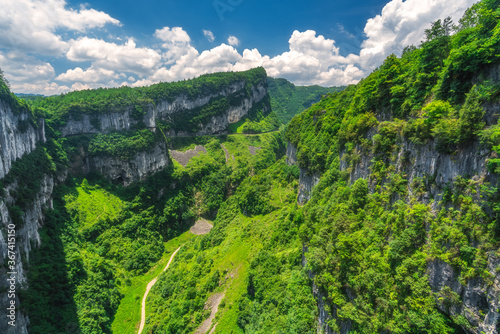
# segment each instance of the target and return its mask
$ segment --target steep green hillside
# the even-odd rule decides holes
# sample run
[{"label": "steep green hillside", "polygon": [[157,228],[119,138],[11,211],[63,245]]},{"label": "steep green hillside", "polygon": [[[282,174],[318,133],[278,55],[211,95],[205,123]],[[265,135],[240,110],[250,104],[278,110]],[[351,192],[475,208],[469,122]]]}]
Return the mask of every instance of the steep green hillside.
[{"label": "steep green hillside", "polygon": [[[140,283],[147,283],[148,271],[164,257],[165,246],[171,253],[169,240],[183,232],[200,217],[212,219],[225,199],[233,193],[249,173],[257,173],[270,165],[284,153],[283,135],[277,132],[263,135],[245,136],[185,138],[171,144],[178,150],[191,143],[203,144],[208,153],[195,156],[184,168],[176,162],[142,183],[137,183],[127,188],[112,185],[97,175],[89,179],[71,178],[58,188],[53,210],[48,210],[40,248],[33,251],[28,278],[30,285],[23,297],[30,319],[30,333],[48,333],[64,331],[66,324],[71,323],[85,333],[110,333],[114,327],[116,332],[126,332],[124,328],[134,328],[140,313],[140,299],[133,297],[146,286]],[[282,193],[283,198],[293,201],[293,194]],[[56,285],[60,294],[54,295],[49,292]],[[112,322],[118,311],[119,317],[120,324]],[[227,161],[224,149],[228,149],[231,155]],[[249,147],[258,148],[253,156]],[[53,268],[47,273],[43,268]],[[190,238],[183,237],[183,243]]]},{"label": "steep green hillside", "polygon": [[[500,126],[498,122],[500,98],[500,0],[484,0],[470,8],[455,27],[448,18],[433,23],[420,47],[407,47],[401,57],[392,55],[363,81],[345,88],[296,87],[281,79],[266,79],[263,69],[203,76],[199,79],[138,89],[125,88],[79,92],[32,101],[36,116],[47,117],[47,141],[15,163],[4,181],[2,198],[12,196],[7,213],[22,227],[24,211],[36,197],[46,173],[57,180],[52,205],[46,205],[40,245],[29,253],[28,289],[20,293],[21,304],[29,317],[29,333],[137,333],[142,301],[148,282],[158,277],[146,300],[145,333],[193,333],[203,325],[207,333],[316,333],[320,331],[341,333],[498,333],[500,314],[500,223],[499,218]],[[226,112],[257,91],[264,80],[272,91],[231,127],[233,134],[194,136],[190,129],[205,129],[205,121]],[[160,119],[153,127],[140,122],[164,100],[170,103],[178,94],[190,97],[214,94],[205,105],[191,108],[184,114]],[[90,114],[90,123],[113,112],[131,115],[137,122],[131,127],[97,134],[95,124],[76,124]],[[214,223],[209,234],[191,235],[189,229],[200,217]],[[123,187],[121,181],[134,168],[146,174]],[[25,107],[2,84],[1,99]],[[244,81],[242,91],[222,97],[216,94]],[[304,108],[308,109],[293,118],[284,132],[275,129]],[[177,248],[181,247],[169,268],[162,272],[166,262]],[[206,325],[215,303],[219,311]],[[111,176],[98,174],[98,165]]]},{"label": "steep green hillside", "polygon": [[322,96],[332,93],[341,91],[346,87],[329,87],[331,88],[316,86],[297,86],[285,79],[277,78],[278,79],[268,78],[268,86],[272,109],[276,114],[282,124],[288,124],[295,115],[303,111],[320,100]]},{"label": "steep green hillside", "polygon": [[[374,72],[358,84],[323,100],[292,120],[287,130],[287,138],[298,149],[296,156],[300,167],[323,176],[302,211],[305,224],[301,228],[303,241],[308,245],[308,267],[316,274],[315,281],[326,298],[327,308],[333,316],[329,324],[334,331],[346,326],[355,333],[419,333],[486,332],[497,328],[497,323],[487,320],[499,315],[488,289],[498,277],[499,236],[497,175],[491,173],[496,167],[498,146],[497,114],[500,92],[498,77],[500,46],[499,1],[487,0],[471,7],[454,32],[449,20],[435,22],[426,32],[427,38],[419,48],[407,48],[401,58],[392,55]],[[474,302],[468,297],[475,288]]]}]

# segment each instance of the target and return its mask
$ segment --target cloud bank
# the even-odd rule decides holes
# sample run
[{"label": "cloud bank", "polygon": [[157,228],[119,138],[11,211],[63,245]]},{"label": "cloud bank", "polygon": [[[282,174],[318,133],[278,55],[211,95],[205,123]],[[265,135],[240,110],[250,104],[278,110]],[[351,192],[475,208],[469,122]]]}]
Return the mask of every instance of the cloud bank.
[{"label": "cloud bank", "polygon": [[[366,22],[360,53],[344,56],[334,40],[327,38],[313,30],[294,31],[288,40],[288,50],[273,57],[262,55],[257,48],[245,48],[241,53],[236,49],[242,42],[235,36],[230,35],[226,42],[209,49],[200,51],[196,49],[190,36],[182,27],[163,27],[152,34],[156,42],[151,46],[138,46],[134,37],[118,43],[96,37],[88,32],[102,30],[106,25],[121,26],[120,22],[106,13],[82,6],[78,9],[67,8],[65,0],[0,0],[0,65],[15,92],[39,93],[48,95],[80,89],[126,85],[140,86],[195,77],[209,72],[246,70],[258,66],[263,66],[271,77],[283,77],[299,85],[312,85],[335,86],[355,83],[383,62],[386,57],[392,53],[400,54],[406,45],[419,45],[431,21],[450,16],[457,21],[466,9],[478,0],[456,0],[452,2],[444,0],[392,0],[383,8],[382,12]],[[58,74],[50,62],[41,60],[53,57],[53,63],[62,58],[74,66]],[[204,37],[210,42],[214,42],[215,36],[210,30],[203,30]],[[338,27],[341,33],[348,34],[343,27]],[[69,38],[61,32],[74,34]]]}]

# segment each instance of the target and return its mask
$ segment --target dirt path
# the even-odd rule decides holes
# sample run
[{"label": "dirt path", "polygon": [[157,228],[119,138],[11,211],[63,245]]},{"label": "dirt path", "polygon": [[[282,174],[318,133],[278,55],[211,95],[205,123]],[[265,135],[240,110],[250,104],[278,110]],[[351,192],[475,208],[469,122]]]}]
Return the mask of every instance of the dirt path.
[{"label": "dirt path", "polygon": [[225,157],[226,163],[227,165],[230,155],[228,151],[224,145],[225,144],[221,144],[221,146],[225,153]]},{"label": "dirt path", "polygon": [[[148,283],[142,302],[141,317],[141,321],[139,329],[138,334],[141,334],[143,330],[145,325],[146,311],[146,302],[147,296],[149,292],[153,286],[157,281],[159,274],[158,276]],[[171,256],[166,266],[162,272],[166,271],[170,265],[176,254],[180,249],[182,247],[179,247]]]}]

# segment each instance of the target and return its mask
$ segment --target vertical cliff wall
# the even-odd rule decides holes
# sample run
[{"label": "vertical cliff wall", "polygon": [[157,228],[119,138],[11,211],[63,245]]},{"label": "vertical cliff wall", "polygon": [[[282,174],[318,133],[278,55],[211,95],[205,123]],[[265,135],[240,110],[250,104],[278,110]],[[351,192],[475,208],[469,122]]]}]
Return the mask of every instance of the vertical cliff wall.
[{"label": "vertical cliff wall", "polygon": [[[332,317],[325,308],[324,298],[326,297],[323,292],[319,289],[314,281],[315,274],[309,270],[308,275],[312,282],[312,286],[313,294],[317,300],[318,313],[317,328],[317,333],[326,334],[336,334],[327,323]],[[320,174],[310,174],[306,168],[299,168],[300,172],[299,177],[299,184],[297,198],[297,203],[300,205],[305,205],[310,200],[313,189],[318,183],[320,179]],[[297,148],[288,141],[286,152],[286,161],[288,165],[298,165],[297,152]],[[305,255],[308,251],[308,247],[303,244],[302,255],[302,260],[301,264],[304,268],[307,264],[307,260]],[[342,326],[343,330],[340,334],[344,334],[348,332],[349,326]]]},{"label": "vertical cliff wall", "polygon": [[[16,206],[18,201],[19,193],[19,176],[10,177],[8,184],[4,186],[0,195],[0,270],[0,306],[1,312],[0,333],[13,334],[23,334],[28,333],[27,328],[29,320],[22,310],[19,298],[19,291],[27,288],[27,266],[31,249],[38,246],[40,242],[38,230],[43,224],[43,213],[45,208],[52,207],[52,194],[55,182],[53,174],[45,174],[41,179],[39,189],[32,189],[36,193],[21,210]],[[20,162],[34,151],[39,143],[45,142],[45,125],[43,120],[39,120],[35,126],[28,111],[14,112],[8,103],[0,99],[0,182],[5,179],[14,164]],[[6,316],[12,314],[8,308],[15,305],[14,318]],[[16,326],[8,325],[13,318]],[[33,168],[40,168],[40,166],[33,166]]]},{"label": "vertical cliff wall", "polygon": [[[0,198],[0,222],[1,226],[0,243],[0,253],[2,256],[0,260],[0,277],[8,278],[15,277],[15,298],[11,298],[11,283],[5,279],[0,280],[0,308],[2,311],[2,321],[0,321],[0,332],[8,334],[23,334],[28,333],[27,326],[29,322],[27,315],[22,312],[22,306],[19,299],[20,290],[27,290],[27,265],[29,262],[29,254],[33,247],[38,247],[40,243],[40,236],[38,230],[43,225],[44,213],[44,209],[52,207],[52,194],[55,182],[54,177],[50,175],[46,175],[42,180],[40,188],[28,207],[22,213],[20,220],[14,220],[9,209],[16,201],[15,196],[8,195]],[[15,326],[10,326],[6,320],[5,312],[14,299],[15,300],[16,313],[15,322]],[[14,184],[7,189],[7,193],[16,193],[17,184]],[[12,253],[14,256],[15,265],[13,269],[10,264]],[[16,231],[14,232],[16,242],[12,243],[12,230]]]},{"label": "vertical cliff wall", "polygon": [[145,180],[149,176],[161,170],[169,164],[169,158],[167,148],[165,142],[158,142],[152,149],[135,154],[131,159],[123,159],[118,157],[108,156],[92,156],[85,160],[87,161],[86,170],[97,172],[114,183],[119,183],[128,186],[133,182]]},{"label": "vertical cliff wall", "polygon": [[31,115],[26,110],[18,112],[14,112],[9,104],[4,101],[0,100],[0,179],[4,177],[9,171],[13,162],[20,158],[25,154],[29,153],[35,149],[37,141],[45,141],[43,120],[39,123],[39,128],[35,127],[32,123]]},{"label": "vertical cliff wall", "polygon": [[214,93],[201,95],[193,99],[184,94],[162,100],[155,104],[149,104],[141,117],[133,116],[132,106],[122,110],[94,115],[87,114],[69,115],[60,130],[63,136],[68,136],[84,134],[108,133],[114,131],[123,131],[145,126],[149,128],[156,128],[158,121],[170,122],[177,117],[196,109],[206,106],[215,99],[223,97],[232,97],[239,101],[219,114],[213,116],[199,124],[200,130],[195,133],[171,130],[165,134],[169,136],[184,135],[208,135],[226,132],[229,124],[237,122],[244,118],[253,107],[264,99],[267,94],[265,81],[250,88],[249,94],[246,90],[246,83],[242,80],[225,87]]},{"label": "vertical cliff wall", "polygon": [[[307,203],[311,197],[313,189],[318,183],[320,179],[320,175],[316,173],[310,173],[307,169],[303,168],[299,168],[300,172],[299,177],[299,183],[297,201],[298,205],[303,205]],[[287,143],[286,158],[287,164],[292,165],[298,165],[297,154],[297,149],[292,143]]]},{"label": "vertical cliff wall", "polygon": [[[458,149],[451,154],[444,153],[437,149],[435,140],[429,140],[426,144],[420,145],[405,140],[394,154],[395,159],[391,164],[395,172],[406,177],[409,197],[417,198],[420,203],[430,204],[435,218],[442,208],[447,204],[442,201],[445,189],[453,184],[458,177],[469,178],[478,183],[497,183],[497,177],[489,172],[487,166],[491,151],[477,141],[472,142]],[[439,259],[430,259],[427,266],[428,281],[436,297],[436,304],[441,311],[451,317],[463,316],[468,322],[470,327],[464,326],[463,329],[470,333],[478,334],[483,333],[491,334],[498,333],[500,288],[500,273],[497,269],[500,262],[496,252],[490,252],[487,256],[487,270],[491,276],[491,283],[479,277],[465,280],[460,280],[461,272],[449,264]],[[375,160],[372,151],[357,146],[355,150],[359,155],[356,163],[350,164],[349,155],[345,152],[341,153],[340,169],[349,172],[351,185],[359,178],[367,179],[369,184],[373,187],[377,180],[371,178]],[[458,300],[450,304],[445,297],[449,291],[457,295]],[[371,131],[366,138],[372,140],[375,132]],[[423,188],[415,186],[421,184],[423,179],[426,184]],[[477,201],[482,201],[478,196]]]},{"label": "vertical cliff wall", "polygon": [[[396,195],[395,200],[399,199],[407,202],[410,198],[431,206],[435,219],[442,208],[451,205],[442,199],[447,188],[453,186],[453,182],[459,178],[470,179],[479,184],[498,184],[498,177],[488,171],[488,160],[493,152],[477,140],[460,147],[450,154],[438,149],[436,140],[429,140],[423,144],[417,144],[407,140],[402,140],[395,151],[385,157],[391,171],[404,176],[408,194],[404,199]],[[497,252],[491,251],[487,254],[486,271],[491,279],[479,277],[464,280],[460,270],[440,259],[428,259],[426,274],[438,308],[442,312],[453,318],[462,317],[468,324],[461,327],[465,332],[478,334],[483,333],[494,334],[499,332],[498,325],[500,321],[500,273],[498,269],[500,262]],[[391,182],[383,176],[376,180],[374,172],[378,158],[374,152],[377,131],[376,127],[367,132],[366,137],[372,145],[357,145],[349,153],[344,150],[340,153],[340,169],[349,175],[349,183],[353,185],[357,179],[367,179],[369,188],[374,192],[377,184]],[[319,176],[309,174],[306,169],[301,169],[298,199],[299,204],[307,203],[313,188],[319,181]],[[325,310],[322,291],[313,284],[313,292],[318,299],[319,319],[319,327],[327,333],[334,333],[327,324],[328,319],[335,318],[335,314],[329,314]],[[297,164],[297,149],[289,143],[287,150],[287,163]],[[485,120],[496,117],[491,113],[498,109],[498,104],[485,107]],[[347,333],[350,327],[348,323],[340,322],[340,333]],[[477,195],[476,202],[481,203],[482,199]],[[450,294],[457,297],[450,302]],[[335,311],[335,305],[329,306]],[[314,276],[311,272],[310,277],[314,280]],[[307,252],[306,246],[303,252]]]}]

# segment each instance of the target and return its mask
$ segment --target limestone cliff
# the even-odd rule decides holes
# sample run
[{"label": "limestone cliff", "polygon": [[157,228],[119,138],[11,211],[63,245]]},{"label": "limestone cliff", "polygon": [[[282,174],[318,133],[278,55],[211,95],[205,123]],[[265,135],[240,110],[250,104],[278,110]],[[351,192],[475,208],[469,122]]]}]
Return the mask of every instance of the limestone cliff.
[{"label": "limestone cliff", "polygon": [[[303,168],[299,168],[300,172],[299,177],[299,185],[298,192],[297,201],[299,205],[303,205],[307,203],[311,197],[313,189],[318,183],[320,179],[320,175],[316,173],[310,173],[307,169]],[[288,165],[297,165],[297,149],[292,143],[288,143],[287,147],[286,158]]]},{"label": "limestone cliff", "polygon": [[32,123],[30,114],[26,110],[18,112],[14,112],[10,106],[4,101],[0,100],[0,179],[4,177],[9,171],[14,161],[21,158],[24,154],[29,153],[34,150],[38,141],[44,141],[45,139],[43,120],[40,121],[39,128],[35,127]]},{"label": "limestone cliff", "polygon": [[208,135],[226,132],[228,125],[239,121],[248,114],[252,107],[263,100],[267,93],[265,81],[250,88],[250,93],[246,93],[245,81],[238,81],[214,93],[201,95],[194,99],[190,99],[186,94],[173,97],[169,96],[155,104],[148,105],[142,117],[132,116],[132,106],[123,110],[95,115],[84,114],[69,116],[60,129],[63,136],[86,134],[107,133],[114,131],[122,131],[144,126],[150,128],[156,128],[158,121],[171,121],[173,117],[206,105],[216,98],[232,96],[240,97],[237,104],[233,105],[221,114],[212,116],[209,120],[199,124],[201,130],[195,133],[185,133],[172,130],[166,134],[170,136],[183,135]]},{"label": "limestone cliff", "polygon": [[[409,198],[413,198],[422,203],[430,204],[433,214],[437,215],[445,204],[442,200],[445,189],[458,177],[471,178],[474,182],[498,184],[498,178],[489,172],[487,166],[492,152],[477,140],[459,148],[452,155],[438,150],[435,140],[429,140],[423,144],[415,144],[408,140],[404,140],[393,155],[390,164],[395,172],[406,177]],[[467,280],[461,279],[460,271],[449,264],[439,259],[428,259],[427,272],[429,284],[436,297],[436,304],[440,311],[452,317],[460,316],[466,319],[470,325],[461,328],[469,333],[484,333],[491,334],[498,333],[500,298],[500,274],[498,270],[500,259],[494,251],[487,254],[487,267],[491,280],[487,281],[479,277]],[[376,184],[372,172],[375,161],[373,152],[369,145],[358,145],[350,152],[340,151],[340,170],[349,174],[349,183],[353,184],[359,178],[367,179],[372,192]],[[303,206],[310,198],[312,190],[319,181],[320,175],[312,175],[305,169],[301,168],[297,202]],[[324,294],[313,282],[313,292],[318,299],[319,317],[319,327],[326,333],[334,333],[327,324],[328,320],[336,317],[326,312],[323,300]],[[490,124],[496,122],[496,116],[492,114],[499,108],[499,104],[485,106],[485,120]],[[289,144],[287,150],[287,163],[297,165],[297,148]],[[374,142],[374,137],[377,133],[377,129],[373,128],[365,134],[367,139]],[[423,180],[429,181],[424,191],[414,186]],[[349,332],[349,323],[340,322],[341,333]],[[335,305],[330,305],[331,309],[335,311]],[[314,273],[309,276],[314,280]],[[307,246],[303,250],[307,253]],[[478,196],[477,201],[482,201]]]},{"label": "limestone cliff", "polygon": [[[432,140],[422,146],[406,141],[401,146],[397,153],[397,157],[393,164],[396,172],[407,176],[409,197],[415,197],[422,203],[430,204],[435,215],[441,210],[444,190],[449,185],[458,177],[470,177],[477,182],[489,182],[496,183],[496,177],[490,174],[487,168],[487,161],[492,151],[484,148],[477,140],[451,154],[439,152],[436,148],[436,142]],[[499,310],[500,288],[500,274],[496,269],[500,261],[493,251],[488,256],[488,269],[493,281],[492,285],[480,278],[471,279],[465,282],[459,280],[460,272],[441,260],[435,259],[429,261],[427,271],[431,288],[436,295],[436,303],[441,311],[453,317],[462,316],[468,321],[471,326],[465,329],[469,333],[485,333],[489,334],[498,333],[497,323],[500,318]],[[351,184],[360,178],[370,179],[373,155],[359,146],[355,149],[361,154],[358,162],[352,165],[348,163],[345,152],[341,152],[341,160],[340,169],[349,172]],[[452,305],[442,301],[442,296],[447,291],[453,291],[459,299]],[[432,181],[425,191],[418,193],[418,189],[412,186],[423,179]],[[368,138],[372,138],[373,132],[368,134]]]},{"label": "limestone cliff", "polygon": [[[54,176],[46,174],[40,182],[40,188],[30,203],[15,219],[10,209],[17,201],[18,184],[17,180],[11,181],[0,194],[0,277],[5,278],[0,281],[0,305],[3,319],[0,323],[0,332],[9,334],[20,333],[27,333],[28,318],[21,310],[19,291],[27,288],[26,265],[29,260],[29,253],[32,247],[37,247],[41,241],[38,231],[43,222],[43,208],[52,206],[52,193],[54,185]],[[9,172],[13,164],[36,149],[38,142],[45,142],[45,125],[42,119],[35,123],[32,116],[28,110],[21,108],[17,111],[13,111],[11,105],[5,101],[0,99],[0,182]],[[9,277],[6,272],[15,272],[15,292],[16,318],[15,327],[8,325],[5,315],[8,306],[13,299],[8,297],[10,285],[6,278]],[[14,259],[15,266],[10,267],[7,261],[12,260],[11,255]],[[12,239],[12,233],[14,229],[16,238]]]},{"label": "limestone cliff", "polygon": [[130,159],[125,160],[118,157],[108,156],[93,156],[88,158],[86,167],[88,171],[93,171],[97,172],[114,183],[119,183],[127,186],[136,181],[142,181],[149,176],[159,171],[169,164],[169,159],[165,142],[159,142],[150,150],[137,153]]},{"label": "limestone cliff", "polygon": [[[148,128],[157,134],[153,145],[126,158],[103,154],[89,154],[84,143],[78,142],[74,148],[78,153],[74,154],[68,166],[58,166],[58,173],[48,169],[36,180],[38,189],[30,189],[30,199],[21,198],[22,176],[17,172],[6,177],[16,161],[25,165],[29,158],[40,152],[36,147],[45,142],[45,123],[43,119],[36,121],[28,109],[18,108],[14,111],[8,101],[0,99],[0,182],[4,180],[0,194],[0,277],[7,277],[8,273],[14,272],[16,293],[15,300],[16,310],[15,327],[11,326],[5,321],[0,321],[0,333],[13,334],[28,334],[29,318],[24,312],[18,292],[27,288],[27,274],[30,250],[41,245],[39,230],[44,225],[44,211],[52,207],[54,186],[65,181],[68,172],[83,173],[96,172],[113,182],[127,186],[136,181],[141,181],[166,167],[170,162],[167,145],[163,135],[176,136],[184,134],[174,132],[158,134],[157,122],[168,122],[172,116],[185,113],[208,104],[216,98],[231,97],[231,106],[199,124],[200,131],[187,135],[200,135],[226,133],[229,124],[240,121],[253,108],[267,96],[267,87],[264,80],[250,88],[244,80],[220,88],[220,90],[191,99],[187,95],[169,96],[157,103],[151,103],[138,114],[132,107],[99,114],[76,114],[62,121],[58,129],[63,136],[88,135],[84,141],[99,133],[107,133]],[[5,320],[5,311],[13,300],[9,295],[10,283],[4,278],[0,283],[0,307]],[[13,259],[15,264],[11,269],[9,263],[9,250],[14,252]],[[35,169],[41,166],[31,166]]]},{"label": "limestone cliff", "polygon": [[[18,186],[16,182],[5,189],[5,195],[0,198],[0,245],[0,277],[6,278],[12,276],[7,272],[15,272],[16,283],[15,284],[15,291],[16,318],[15,327],[11,326],[5,321],[0,321],[0,332],[8,334],[23,334],[28,333],[27,328],[29,321],[28,317],[22,310],[19,298],[20,290],[27,289],[27,265],[29,261],[29,254],[33,247],[39,247],[40,241],[39,228],[43,225],[44,215],[44,209],[52,207],[52,195],[54,187],[56,181],[53,175],[45,175],[41,181],[41,185],[34,198],[30,203],[23,211],[20,217],[15,221],[9,208],[16,202],[15,192],[16,193]],[[6,279],[0,280],[0,308],[5,311],[12,300],[9,296],[9,284]],[[15,256],[15,271],[7,266],[10,254],[9,251],[14,252]],[[14,247],[9,243],[8,234],[8,230],[15,230],[15,240]]]}]

